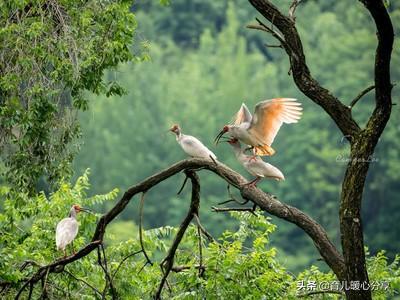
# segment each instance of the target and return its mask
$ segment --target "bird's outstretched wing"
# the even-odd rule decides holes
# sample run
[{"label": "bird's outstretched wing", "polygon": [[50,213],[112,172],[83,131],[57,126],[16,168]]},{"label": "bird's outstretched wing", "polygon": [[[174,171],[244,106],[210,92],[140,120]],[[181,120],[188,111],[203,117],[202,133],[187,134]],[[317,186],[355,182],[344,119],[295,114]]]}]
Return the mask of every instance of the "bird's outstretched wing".
[{"label": "bird's outstretched wing", "polygon": [[283,123],[297,123],[302,114],[302,110],[301,103],[297,102],[297,100],[293,98],[276,98],[274,99],[261,101],[256,105],[254,114],[249,129],[250,134],[254,135],[261,143],[270,146],[273,142],[280,128]]},{"label": "bird's outstretched wing", "polygon": [[252,116],[249,110],[245,104],[243,102],[239,110],[234,116],[231,122],[232,125],[239,125],[244,122],[248,122],[250,123],[252,119]]}]

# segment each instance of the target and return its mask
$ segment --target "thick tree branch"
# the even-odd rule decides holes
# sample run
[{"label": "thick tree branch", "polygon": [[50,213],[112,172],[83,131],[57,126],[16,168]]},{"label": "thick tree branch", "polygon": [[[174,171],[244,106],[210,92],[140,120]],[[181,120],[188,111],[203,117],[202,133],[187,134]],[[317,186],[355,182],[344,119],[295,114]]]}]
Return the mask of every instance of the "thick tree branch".
[{"label": "thick tree branch", "polygon": [[[361,130],[351,115],[350,109],[343,104],[326,89],[322,87],[316,79],[312,77],[308,67],[306,61],[301,40],[293,19],[281,13],[270,1],[264,0],[248,0],[272,25],[278,29],[283,37],[284,43],[279,39],[286,52],[289,56],[290,60],[291,69],[295,83],[301,91],[313,101],[322,107],[331,117],[342,132],[344,136],[353,136]],[[299,4],[295,1],[295,6],[292,6],[292,10]]]},{"label": "thick tree branch", "polygon": [[262,191],[255,187],[249,187],[245,178],[222,163],[216,163],[207,159],[195,159],[193,158],[180,161],[161,171],[147,178],[141,182],[128,189],[112,209],[101,217],[96,227],[95,232],[92,238],[92,242],[80,250],[74,255],[42,267],[25,282],[34,284],[45,276],[47,270],[51,273],[62,272],[65,265],[74,262],[87,255],[97,248],[103,239],[107,225],[123,211],[132,198],[136,195],[147,191],[168,178],[184,170],[190,170],[202,168],[206,169],[216,174],[224,180],[240,190],[242,197],[247,200],[251,201],[265,211],[273,215],[286,220],[300,227],[313,241],[325,261],[335,273],[340,281],[343,279],[343,275],[344,265],[342,257],[328,237],[324,229],[315,221],[310,217],[298,209],[282,203],[273,196]]},{"label": "thick tree branch", "polygon": [[[351,159],[347,167],[342,186],[341,202],[340,207],[340,221],[341,239],[344,259],[346,267],[346,278],[347,282],[354,281],[365,282],[369,281],[365,258],[363,234],[363,225],[361,217],[362,197],[371,157],[382,133],[390,117],[392,105],[391,100],[390,64],[394,33],[392,24],[388,13],[384,5],[383,1],[367,0],[360,1],[366,6],[373,18],[376,24],[378,41],[375,58],[375,92],[376,106],[364,130],[354,138],[351,144]],[[371,290],[355,291],[351,290],[346,292],[347,299],[372,299]]]},{"label": "thick tree branch", "polygon": [[394,39],[394,29],[389,15],[383,1],[367,0],[360,0],[365,6],[370,13],[376,25],[378,42],[375,57],[375,67],[374,71],[376,107],[367,125],[367,131],[368,129],[376,142],[377,142],[387,123],[390,117],[392,105],[391,92],[393,86],[391,82],[390,69],[391,56]]}]

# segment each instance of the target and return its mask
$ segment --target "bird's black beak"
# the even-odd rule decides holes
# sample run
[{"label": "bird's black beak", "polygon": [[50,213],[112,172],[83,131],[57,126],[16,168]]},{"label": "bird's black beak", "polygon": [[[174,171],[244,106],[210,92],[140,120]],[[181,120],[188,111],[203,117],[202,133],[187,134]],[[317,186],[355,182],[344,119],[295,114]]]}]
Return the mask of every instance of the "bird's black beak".
[{"label": "bird's black beak", "polygon": [[80,210],[81,211],[92,214],[95,214],[93,211],[87,208],[85,208],[81,207]]},{"label": "bird's black beak", "polygon": [[226,132],[225,130],[222,130],[216,137],[214,140],[215,145],[216,145],[218,144],[220,140]]}]

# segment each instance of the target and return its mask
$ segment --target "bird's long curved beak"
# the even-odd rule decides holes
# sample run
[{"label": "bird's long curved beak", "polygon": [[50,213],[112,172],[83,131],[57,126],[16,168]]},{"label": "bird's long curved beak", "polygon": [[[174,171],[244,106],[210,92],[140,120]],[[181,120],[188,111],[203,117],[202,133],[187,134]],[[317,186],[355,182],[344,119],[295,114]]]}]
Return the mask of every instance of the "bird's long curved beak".
[{"label": "bird's long curved beak", "polygon": [[220,132],[219,133],[214,140],[215,145],[216,145],[218,144],[220,140],[226,132],[226,131],[223,130]]},{"label": "bird's long curved beak", "polygon": [[95,214],[93,211],[87,208],[85,208],[81,207],[80,210],[81,211],[92,214]]}]

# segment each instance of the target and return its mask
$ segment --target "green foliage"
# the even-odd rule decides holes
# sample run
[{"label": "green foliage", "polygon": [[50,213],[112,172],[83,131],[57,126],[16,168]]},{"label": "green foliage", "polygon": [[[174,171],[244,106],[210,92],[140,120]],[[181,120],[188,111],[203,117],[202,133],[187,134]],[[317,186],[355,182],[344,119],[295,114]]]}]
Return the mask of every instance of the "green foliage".
[{"label": "green foliage", "polygon": [[120,95],[124,92],[117,83],[104,77],[104,70],[114,67],[120,63],[140,59],[131,53],[130,46],[136,25],[135,16],[129,11],[130,1],[121,0],[105,1],[92,0],[88,1],[2,1],[0,5],[0,112],[0,150],[7,167],[6,173],[7,181],[13,188],[32,193],[38,180],[42,176],[53,185],[63,177],[71,175],[70,164],[78,148],[77,140],[80,136],[80,128],[76,121],[76,110],[87,110],[88,104],[87,91],[100,95]]},{"label": "green foliage", "polygon": [[[55,229],[58,221],[67,216],[70,209],[73,204],[78,204],[89,207],[113,200],[118,195],[118,190],[115,189],[106,194],[87,197],[86,192],[89,187],[88,176],[89,172],[85,172],[85,174],[79,178],[74,186],[66,183],[61,183],[59,190],[51,195],[49,199],[42,193],[32,198],[26,199],[27,204],[22,207],[16,207],[14,199],[8,198],[4,200],[4,212],[0,214],[0,255],[2,259],[0,262],[0,278],[7,281],[17,281],[23,277],[23,273],[18,270],[22,263],[27,260],[33,260],[40,264],[47,264],[59,257],[60,253],[56,253],[55,248]],[[99,215],[85,214],[79,214],[80,225],[80,235],[73,244],[80,247],[87,242],[94,230],[95,225]],[[24,194],[19,197],[25,198],[29,197]]]},{"label": "green foliage", "polygon": [[[296,276],[288,272],[277,257],[277,248],[270,246],[270,239],[277,227],[270,223],[270,219],[258,211],[254,214],[243,212],[232,212],[231,216],[238,225],[236,230],[226,230],[213,242],[208,242],[204,237],[200,238],[196,225],[190,225],[176,253],[174,266],[184,268],[179,272],[171,272],[168,278],[170,289],[166,287],[163,291],[163,298],[178,299],[297,299],[299,294],[298,285],[299,281],[310,282],[335,282],[335,277],[332,272],[323,273],[315,265]],[[86,207],[92,207],[116,199],[117,189],[106,194],[87,197],[89,186],[88,171],[72,185],[65,183],[60,184],[60,188],[47,199],[45,195],[40,194],[30,200],[21,212],[12,207],[12,200],[7,200],[4,212],[0,216],[0,283],[9,281],[13,284],[1,294],[2,299],[12,299],[21,287],[24,279],[32,275],[38,268],[35,264],[44,265],[53,262],[63,254],[55,249],[54,235],[57,222],[64,217],[73,203],[78,203]],[[143,231],[144,246],[153,264],[148,265],[142,253],[133,254],[141,249],[138,237],[138,228],[131,222],[116,221],[108,226],[104,243],[109,273],[113,276],[113,284],[120,299],[149,299],[155,294],[163,274],[159,264],[166,255],[178,228],[167,226]],[[64,272],[49,274],[46,280],[47,294],[51,299],[59,299],[65,297],[72,299],[98,299],[106,285],[103,269],[98,264],[96,250],[87,256],[67,265]],[[375,257],[369,257],[367,261],[371,281],[388,282],[388,290],[377,290],[374,295],[378,299],[386,299],[400,289],[400,279],[399,256],[390,265],[383,251]],[[80,225],[78,236],[74,242],[75,249],[81,248],[90,241],[99,215],[78,214]],[[38,299],[43,290],[38,283],[33,292],[33,297]],[[323,299],[337,299],[338,295],[325,295]],[[27,260],[36,263],[21,268]],[[200,277],[199,265],[204,266],[204,271]],[[110,290],[106,289],[106,298],[111,297]]]}]

